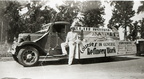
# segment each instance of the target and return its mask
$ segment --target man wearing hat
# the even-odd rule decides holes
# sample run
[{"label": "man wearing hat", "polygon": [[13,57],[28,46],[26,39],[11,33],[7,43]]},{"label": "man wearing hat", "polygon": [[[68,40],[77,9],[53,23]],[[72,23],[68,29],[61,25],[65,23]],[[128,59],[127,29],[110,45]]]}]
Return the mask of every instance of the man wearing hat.
[{"label": "man wearing hat", "polygon": [[78,40],[78,35],[75,31],[74,33],[75,28],[74,27],[70,27],[71,31],[69,32],[68,33],[66,39],[66,41],[65,42],[61,44],[61,48],[62,48],[63,55],[67,55],[67,52],[65,48],[68,46],[69,46],[69,54],[68,65],[71,65],[73,60],[75,50],[76,42],[77,38]]}]

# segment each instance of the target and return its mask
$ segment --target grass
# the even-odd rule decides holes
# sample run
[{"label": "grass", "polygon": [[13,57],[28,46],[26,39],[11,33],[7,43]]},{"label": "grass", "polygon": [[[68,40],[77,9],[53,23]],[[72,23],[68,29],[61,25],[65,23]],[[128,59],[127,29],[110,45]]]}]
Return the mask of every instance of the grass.
[{"label": "grass", "polygon": [[7,52],[8,50],[11,46],[10,44],[4,43],[0,43],[0,57],[12,57],[12,54]]}]

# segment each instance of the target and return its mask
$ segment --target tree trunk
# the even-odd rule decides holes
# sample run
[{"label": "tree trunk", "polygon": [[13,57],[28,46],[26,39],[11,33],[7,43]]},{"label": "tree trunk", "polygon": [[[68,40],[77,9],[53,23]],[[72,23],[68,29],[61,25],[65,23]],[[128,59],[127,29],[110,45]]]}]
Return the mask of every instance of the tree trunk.
[{"label": "tree trunk", "polygon": [[125,28],[124,36],[124,40],[127,41],[127,28],[126,19],[125,17],[125,21],[124,25],[125,23],[124,27],[125,25],[124,30]]},{"label": "tree trunk", "polygon": [[124,40],[127,41],[127,29],[125,24],[125,26],[124,36]]}]

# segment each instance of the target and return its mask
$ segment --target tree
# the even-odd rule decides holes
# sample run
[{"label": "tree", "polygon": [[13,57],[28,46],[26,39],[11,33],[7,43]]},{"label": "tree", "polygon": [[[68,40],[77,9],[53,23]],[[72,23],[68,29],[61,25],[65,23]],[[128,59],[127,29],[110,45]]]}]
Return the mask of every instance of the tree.
[{"label": "tree", "polygon": [[114,6],[113,12],[112,13],[112,17],[109,22],[108,27],[111,28],[109,27],[114,26],[118,29],[120,26],[124,28],[125,29],[124,36],[126,41],[127,39],[126,40],[127,34],[127,27],[130,27],[132,22],[131,17],[133,17],[135,13],[135,11],[133,9],[133,1],[114,1],[110,4],[113,6]]},{"label": "tree", "polygon": [[5,1],[1,1],[0,4],[0,41],[3,42],[7,39],[7,32],[6,34],[7,28],[7,24],[8,26],[7,21],[4,17],[4,13],[5,7],[7,4],[7,2]]},{"label": "tree", "polygon": [[84,14],[85,18],[84,16],[84,22],[83,22],[85,26],[92,27],[97,27],[105,25],[104,24],[104,18],[101,16],[104,15],[104,7],[101,6],[101,2],[99,1],[85,1],[87,2],[83,2],[82,5],[82,9],[81,9]]},{"label": "tree", "polygon": [[[7,1],[7,3],[6,7],[4,11],[4,16],[7,21],[8,27],[7,29],[8,39],[7,38],[8,42],[12,42],[14,37],[18,37],[18,34],[24,32],[35,32],[41,28],[42,27],[40,27],[42,23],[41,22],[41,15],[39,15],[43,12],[39,10],[41,9],[40,8],[38,5],[37,7],[35,6],[30,7],[28,3],[28,5],[25,6],[27,6],[29,11],[28,10],[27,14],[23,15],[19,15],[19,11],[21,10],[21,6],[22,6],[19,2],[15,1]],[[26,17],[24,16],[30,16],[28,17],[24,18]]]},{"label": "tree", "polygon": [[15,37],[18,33],[20,29],[18,28],[19,26],[20,17],[19,16],[18,10],[17,10],[20,5],[18,2],[14,1],[9,1],[8,3],[8,7],[7,5],[6,8],[4,12],[4,17],[6,18],[7,22],[9,25],[8,26],[10,27],[7,28],[8,38],[8,42],[11,41],[13,41],[13,37]]},{"label": "tree", "polygon": [[141,33],[141,38],[143,38],[144,40],[144,18],[141,20],[139,20],[140,25],[139,29],[140,35]]},{"label": "tree", "polygon": [[[72,18],[72,19],[68,21],[73,22],[76,20],[74,19],[79,19],[78,22],[79,20],[81,24],[82,23],[83,26],[93,27],[97,27],[105,25],[104,24],[104,18],[101,16],[104,15],[104,7],[101,6],[101,2],[99,1],[85,1],[83,2],[79,1],[73,2],[75,1],[69,1],[65,4],[67,4],[69,8],[68,9],[67,11],[68,17]],[[85,17],[82,17],[80,18],[76,16],[80,13]],[[78,25],[77,23],[76,25]]]},{"label": "tree", "polygon": [[[15,1],[8,1],[8,3],[5,9],[4,14],[4,15],[7,20],[8,26],[9,26],[7,31],[8,33],[9,39],[7,39],[11,42],[12,42],[14,37],[18,37],[19,32],[20,33],[24,33],[26,32],[30,33],[33,33],[39,30],[43,24],[46,24],[52,21],[57,12],[52,8],[51,8],[47,5],[44,10],[41,9],[43,6],[40,1],[33,1],[24,5],[21,5],[19,2]],[[79,12],[83,12],[85,17],[84,18],[83,22],[85,26],[96,27],[103,26],[104,18],[103,20],[102,16],[104,13],[104,7],[101,7],[101,3],[98,1],[88,1],[82,2],[76,1],[65,1],[65,4],[57,7],[60,11],[57,16],[55,20],[56,21],[67,21],[71,23],[73,23],[73,21],[77,16]],[[20,15],[21,10],[23,10],[23,7],[27,9],[28,11],[24,14]]]},{"label": "tree", "polygon": [[140,33],[140,28],[139,23],[140,22],[136,21],[135,22],[131,24],[130,32],[129,36],[128,34],[129,39],[133,41],[137,39],[138,35],[137,35],[139,31]]},{"label": "tree", "polygon": [[[39,4],[39,1],[35,1],[31,2],[32,4],[32,5],[29,3],[25,4],[27,5],[21,5],[19,2],[15,1],[7,1],[7,3],[6,7],[4,11],[4,15],[7,20],[8,26],[9,26],[7,31],[8,33],[8,41],[11,42],[12,42],[14,37],[18,37],[18,34],[21,33],[27,32],[29,33],[33,33],[39,30],[43,24],[45,24],[51,22],[51,21],[53,17],[56,13],[56,11],[54,9],[47,6],[46,6],[44,10],[40,10],[40,9],[42,6],[43,5]],[[76,12],[74,12],[75,8],[76,7],[72,7],[69,5],[64,6],[58,7],[61,8],[61,12],[59,14],[56,19],[56,21],[60,21],[64,20],[67,21],[71,21],[72,23],[72,19],[73,19],[75,15],[76,17]],[[19,15],[19,13],[22,9],[22,6],[23,6],[28,9],[28,12],[24,13],[26,14]]]},{"label": "tree", "polygon": [[144,10],[144,1],[141,1],[141,3],[142,5],[138,7],[138,9],[137,13],[143,12]]},{"label": "tree", "polygon": [[66,21],[72,23],[74,18],[77,16],[79,8],[77,7],[75,2],[73,1],[69,1],[65,2],[65,5],[59,6],[60,13],[58,15],[56,19],[56,21]]},{"label": "tree", "polygon": [[[141,38],[144,38],[144,18],[141,20],[139,20],[140,26],[140,30]],[[142,5],[138,7],[138,11],[137,12],[138,14],[144,11],[144,1],[141,1],[141,3]]]}]

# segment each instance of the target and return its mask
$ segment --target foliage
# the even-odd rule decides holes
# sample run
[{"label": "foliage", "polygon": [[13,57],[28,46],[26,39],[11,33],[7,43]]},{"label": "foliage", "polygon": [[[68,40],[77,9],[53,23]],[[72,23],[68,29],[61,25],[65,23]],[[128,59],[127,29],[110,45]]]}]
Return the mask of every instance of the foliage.
[{"label": "foliage", "polygon": [[17,10],[20,5],[18,2],[11,2],[11,0],[8,4],[8,6],[7,6],[5,11],[4,12],[5,15],[3,16],[6,18],[7,22],[9,25],[8,29],[7,27],[8,37],[8,41],[12,41],[14,36],[17,34],[18,34],[18,33],[20,30],[19,26],[20,28],[19,23],[20,25],[19,21],[20,23],[20,16],[18,14],[18,10]]},{"label": "foliage", "polygon": [[[140,26],[140,30],[141,38],[144,38],[144,18],[141,20],[139,20]],[[138,11],[137,12],[138,14],[144,11],[144,1],[141,1],[141,3],[142,5],[138,7]]]},{"label": "foliage", "polygon": [[[104,25],[103,21],[104,23],[104,18],[101,16],[104,15],[104,7],[101,6],[101,2],[99,1],[87,1],[81,2],[77,1],[77,2],[72,1],[68,1],[67,3],[66,1],[66,6],[68,7],[63,7],[63,11],[66,10],[65,12],[67,13],[62,13],[63,16],[66,16],[66,18],[63,18],[66,20],[70,22],[71,23],[72,23],[74,18],[78,18],[81,23],[82,21],[83,26],[93,27],[97,27],[102,26]],[[84,17],[82,18],[77,17],[77,16],[80,11]]]},{"label": "foliage", "polygon": [[[8,31],[7,29],[8,35],[8,41],[12,42],[14,37],[18,37],[19,32],[20,33],[26,33],[24,32],[33,33],[39,30],[43,24],[46,24],[52,21],[55,16],[57,12],[52,8],[48,7],[50,6],[44,6],[46,7],[42,10],[43,5],[38,2],[40,1],[33,1],[33,4],[27,3],[29,4],[23,5],[22,6],[19,2],[15,1],[7,1],[7,4],[4,13],[4,15],[7,20],[8,26]],[[67,21],[71,23],[73,22],[73,19],[77,17],[78,12],[83,12],[85,17],[83,21],[81,22],[83,22],[85,26],[89,26],[93,27],[94,26],[96,27],[103,26],[104,18],[103,20],[102,16],[104,13],[104,7],[101,7],[101,3],[98,1],[87,1],[83,2],[67,1],[66,0],[65,5],[59,6],[58,8],[60,11],[57,16],[55,20],[56,21]],[[23,7],[27,8],[29,10],[24,14],[20,15],[20,11],[22,11]]]},{"label": "foliage", "polygon": [[141,1],[142,5],[138,7],[138,9],[137,13],[143,12],[144,10],[144,1]]},{"label": "foliage", "polygon": [[144,18],[141,20],[139,20],[140,26],[139,30],[141,35],[141,39],[142,37],[144,40]]},{"label": "foliage", "polygon": [[41,28],[40,25],[41,27],[42,21],[41,17],[40,13],[41,15],[43,11],[40,11],[40,6],[36,6],[38,7],[34,6],[30,7],[28,3],[26,6],[27,7],[29,11],[24,15],[20,16],[19,13],[20,10],[21,12],[21,4],[18,3],[20,2],[13,1],[9,1],[6,3],[8,3],[4,12],[4,15],[7,20],[7,21],[9,25],[8,25],[9,27],[7,28],[8,36],[8,42],[12,42],[14,37],[18,37],[18,35],[19,33],[28,32],[30,33],[35,32]]},{"label": "foliage", "polygon": [[[144,38],[144,26],[143,28],[144,24],[144,17],[142,20],[136,21],[132,24],[131,32],[129,36],[133,37],[132,38],[132,40],[135,40],[140,38]],[[137,34],[140,33],[140,36]]]},{"label": "foliage", "polygon": [[58,7],[60,11],[60,13],[58,13],[58,15],[56,19],[56,21],[66,21],[72,23],[74,18],[77,16],[79,9],[77,4],[79,3],[72,1],[67,1],[64,3],[66,4]]},{"label": "foliage", "polygon": [[137,39],[137,35],[140,29],[140,26],[137,24],[140,22],[136,21],[135,22],[131,24],[130,33],[128,36],[129,41],[130,40],[134,40],[133,41]]},{"label": "foliage", "polygon": [[113,12],[112,13],[112,17],[109,22],[108,27],[111,28],[111,26],[114,26],[118,29],[121,25],[121,27],[125,28],[125,39],[127,36],[126,28],[131,26],[132,21],[131,18],[132,17],[134,16],[135,12],[133,9],[133,1],[114,1],[110,4],[114,6]]},{"label": "foliage", "polygon": [[104,18],[101,16],[104,15],[104,7],[101,7],[101,2],[97,1],[88,1],[83,3],[83,7],[82,11],[83,11],[85,17],[84,18],[83,24],[86,26],[91,27],[99,27],[104,25]]},{"label": "foliage", "polygon": [[6,30],[7,32],[7,26],[6,28],[7,24],[8,26],[7,21],[4,17],[5,5],[8,4],[4,1],[1,1],[0,4],[0,41],[3,42],[7,39],[7,35]]}]

